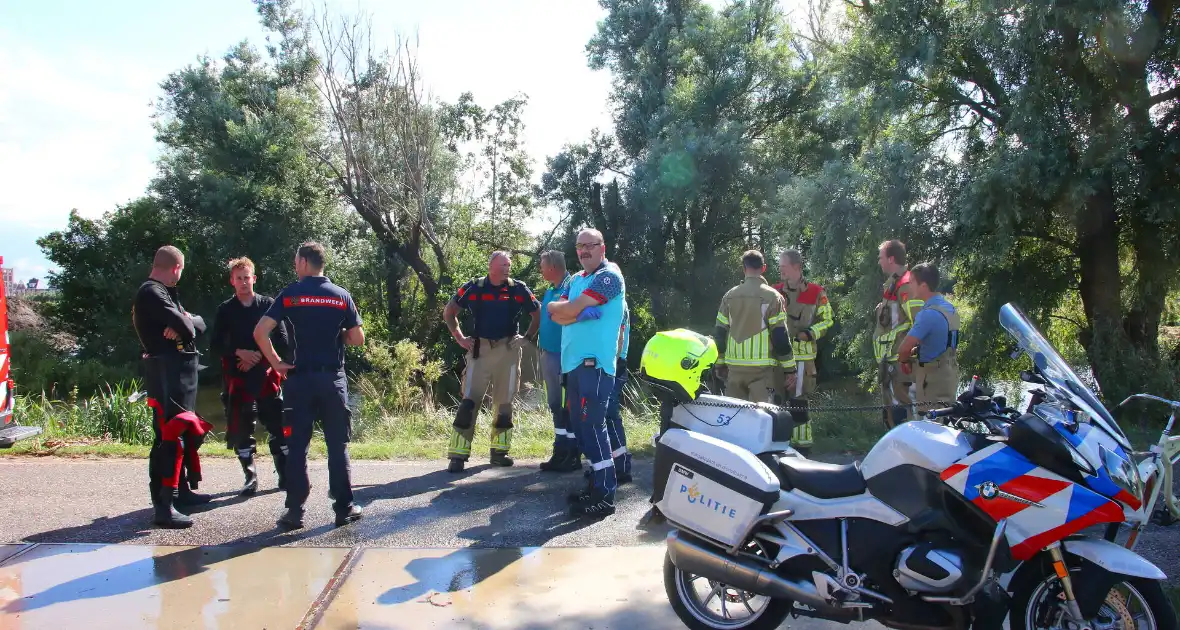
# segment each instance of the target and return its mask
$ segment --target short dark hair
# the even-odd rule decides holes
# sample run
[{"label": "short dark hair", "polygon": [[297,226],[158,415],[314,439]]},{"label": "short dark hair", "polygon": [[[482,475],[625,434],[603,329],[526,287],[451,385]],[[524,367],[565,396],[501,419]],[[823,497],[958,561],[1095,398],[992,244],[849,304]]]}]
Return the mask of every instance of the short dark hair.
[{"label": "short dark hair", "polygon": [[759,252],[755,250],[748,250],[743,254],[742,259],[743,266],[747,269],[761,271],[765,266],[765,261],[763,255]]},{"label": "short dark hair", "polygon": [[924,262],[913,267],[910,272],[916,281],[926,285],[932,291],[938,291],[941,281],[940,273],[938,268],[934,263],[928,262]]},{"label": "short dark hair", "polygon": [[326,259],[326,251],[323,245],[317,242],[310,241],[302,244],[298,250],[298,257],[305,259],[314,269],[321,269],[324,267]]},{"label": "short dark hair", "polygon": [[906,265],[906,248],[905,244],[898,240],[889,240],[882,243],[879,247],[885,250],[885,255],[894,259],[897,264],[902,265]]}]

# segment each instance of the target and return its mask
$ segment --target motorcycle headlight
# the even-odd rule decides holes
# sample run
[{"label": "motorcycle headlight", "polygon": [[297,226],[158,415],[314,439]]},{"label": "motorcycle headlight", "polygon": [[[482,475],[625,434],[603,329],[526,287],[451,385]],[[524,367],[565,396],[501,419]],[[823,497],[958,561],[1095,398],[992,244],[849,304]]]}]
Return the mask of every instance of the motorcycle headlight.
[{"label": "motorcycle headlight", "polygon": [[1113,483],[1131,496],[1132,501],[1122,501],[1131,505],[1134,510],[1142,503],[1143,483],[1138,470],[1131,462],[1103,446],[1098,446],[1104,467]]}]

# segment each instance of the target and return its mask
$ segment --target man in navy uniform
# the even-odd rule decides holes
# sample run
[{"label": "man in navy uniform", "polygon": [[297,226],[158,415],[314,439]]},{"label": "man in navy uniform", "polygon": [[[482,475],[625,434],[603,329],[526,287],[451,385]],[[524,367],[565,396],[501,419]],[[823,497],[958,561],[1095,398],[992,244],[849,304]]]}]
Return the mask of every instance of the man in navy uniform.
[{"label": "man in navy uniform", "polygon": [[[347,379],[344,370],[344,345],[362,346],[364,342],[362,321],[350,293],[324,277],[325,251],[320,243],[308,242],[300,246],[295,257],[295,267],[299,280],[283,290],[255,328],[254,339],[273,369],[287,379],[283,432],[288,446],[286,477],[286,510],[277,524],[294,530],[303,526],[304,505],[311,491],[307,470],[307,451],[318,416],[327,443],[330,495],[335,501],[336,525],[341,526],[361,518],[363,510],[353,502],[348,446],[351,436],[351,412],[348,406]],[[281,361],[270,339],[271,331],[284,319],[291,331],[293,365]]]},{"label": "man in navy uniform", "polygon": [[[507,252],[497,251],[490,256],[488,275],[465,283],[444,309],[444,320],[456,342],[467,350],[462,399],[453,424],[454,429],[448,450],[449,472],[460,473],[469,457],[479,408],[487,389],[491,385],[496,414],[492,431],[490,461],[493,466],[513,466],[513,460],[508,457],[511,441],[513,399],[518,390],[522,349],[527,337],[532,337],[540,326],[539,305],[530,289],[523,283],[510,277],[511,261]],[[459,327],[457,316],[460,309],[469,311],[473,319],[473,337],[466,336]],[[524,336],[519,333],[518,319],[522,313],[528,313],[532,320]]]}]

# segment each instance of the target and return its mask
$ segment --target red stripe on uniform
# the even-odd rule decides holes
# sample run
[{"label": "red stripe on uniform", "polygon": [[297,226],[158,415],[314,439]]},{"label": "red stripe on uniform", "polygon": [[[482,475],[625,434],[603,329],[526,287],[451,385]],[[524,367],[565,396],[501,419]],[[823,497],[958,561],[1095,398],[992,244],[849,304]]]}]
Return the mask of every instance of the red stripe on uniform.
[{"label": "red stripe on uniform", "polygon": [[607,303],[608,300],[602,295],[594,291],[590,290],[586,290],[582,294],[590,297],[596,301],[601,305]]}]

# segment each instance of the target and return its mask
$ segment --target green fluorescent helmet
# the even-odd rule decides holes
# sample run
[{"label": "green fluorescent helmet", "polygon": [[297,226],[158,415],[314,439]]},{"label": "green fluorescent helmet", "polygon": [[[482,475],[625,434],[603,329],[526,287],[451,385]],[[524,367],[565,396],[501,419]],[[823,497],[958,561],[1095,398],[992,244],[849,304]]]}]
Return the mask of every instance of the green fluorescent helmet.
[{"label": "green fluorescent helmet", "polygon": [[719,357],[713,338],[685,329],[657,332],[646,344],[643,351],[640,369],[641,376],[659,388],[669,392],[681,403],[694,400],[701,388],[701,376]]}]

